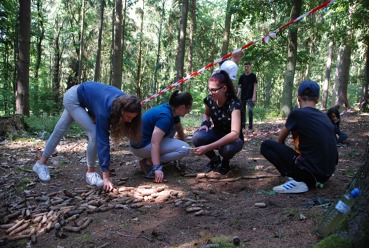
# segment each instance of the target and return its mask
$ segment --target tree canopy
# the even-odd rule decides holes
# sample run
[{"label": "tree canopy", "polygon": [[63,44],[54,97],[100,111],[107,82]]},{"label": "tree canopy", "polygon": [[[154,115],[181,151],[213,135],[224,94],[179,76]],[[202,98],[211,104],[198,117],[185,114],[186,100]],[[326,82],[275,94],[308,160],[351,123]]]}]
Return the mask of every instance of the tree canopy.
[{"label": "tree canopy", "polygon": [[[160,0],[135,1],[89,0],[68,1],[62,0],[37,0],[31,1],[29,75],[29,104],[30,115],[48,114],[56,114],[60,112],[62,94],[72,85],[85,81],[99,80],[103,83],[114,85],[131,94],[135,94],[144,99],[175,82],[183,72],[189,73],[185,68],[191,68],[195,71],[221,57],[225,48],[229,52],[263,36],[288,22],[293,18],[291,14],[297,1],[282,1],[218,0],[212,1],[196,0],[184,1],[172,0],[168,1]],[[241,63],[247,60],[251,61],[253,72],[258,76],[259,86],[258,105],[278,109],[283,108],[282,99],[293,102],[298,82],[308,78],[317,81],[322,87],[325,82],[332,82],[324,89],[327,99],[320,107],[325,108],[338,104],[347,107],[361,101],[365,97],[368,83],[367,69],[369,37],[366,30],[369,22],[368,0],[338,1],[290,26],[278,33],[276,38],[267,43],[259,42],[245,50],[245,56]],[[0,115],[10,115],[17,112],[16,98],[19,93],[20,78],[24,77],[19,71],[22,25],[20,11],[20,1],[9,0],[0,2],[0,75]],[[194,113],[202,113],[202,100],[206,95],[207,79],[215,68],[211,68],[186,82],[186,89],[195,97]],[[286,70],[289,59],[288,50],[291,30],[296,30],[295,54],[290,55],[296,60],[294,69],[286,80]],[[297,15],[302,14],[320,5],[322,1],[301,1],[301,10]],[[227,16],[231,18],[227,45],[224,46],[225,25]],[[169,96],[165,94],[151,102],[147,103],[147,107],[167,100]],[[326,63],[329,59],[333,61],[329,69],[332,73],[326,73]],[[183,5],[187,8],[196,8],[193,14],[196,18],[190,18],[191,10],[184,10]],[[333,54],[329,56],[329,42],[332,42]],[[184,21],[189,25],[180,25]]]}]

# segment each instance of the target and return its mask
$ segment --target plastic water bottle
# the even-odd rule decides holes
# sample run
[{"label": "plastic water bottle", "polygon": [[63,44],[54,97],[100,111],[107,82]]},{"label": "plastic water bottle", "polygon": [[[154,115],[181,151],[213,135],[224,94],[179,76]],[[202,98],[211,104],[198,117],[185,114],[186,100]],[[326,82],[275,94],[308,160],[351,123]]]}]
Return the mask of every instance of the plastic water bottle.
[{"label": "plastic water bottle", "polygon": [[319,236],[323,238],[334,232],[340,225],[345,216],[349,213],[356,197],[360,194],[360,190],[358,188],[354,188],[349,194],[344,194],[341,198],[337,203],[335,207],[326,217],[319,227],[316,232]]}]

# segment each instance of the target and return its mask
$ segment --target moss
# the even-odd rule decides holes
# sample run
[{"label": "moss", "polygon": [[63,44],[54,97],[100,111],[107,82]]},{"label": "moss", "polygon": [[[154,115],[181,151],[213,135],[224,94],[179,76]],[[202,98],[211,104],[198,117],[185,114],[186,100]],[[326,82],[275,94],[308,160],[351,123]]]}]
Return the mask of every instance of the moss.
[{"label": "moss", "polygon": [[17,186],[16,184],[17,189],[21,190],[25,190],[31,182],[29,179],[23,178],[17,183]]},{"label": "moss", "polygon": [[314,248],[329,248],[333,247],[338,248],[351,248],[352,246],[350,241],[349,240],[334,234],[335,235],[331,235],[321,241],[316,245],[315,244]]},{"label": "moss", "polygon": [[89,234],[83,234],[81,235],[77,235],[79,236],[75,237],[75,241],[77,241],[79,243],[92,242],[93,240],[92,236]]}]

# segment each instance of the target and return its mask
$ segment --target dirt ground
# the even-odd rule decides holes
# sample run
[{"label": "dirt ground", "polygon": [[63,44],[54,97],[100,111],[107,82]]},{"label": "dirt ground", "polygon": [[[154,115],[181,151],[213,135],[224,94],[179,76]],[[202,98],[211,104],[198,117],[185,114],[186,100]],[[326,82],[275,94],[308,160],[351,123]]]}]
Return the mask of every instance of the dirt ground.
[{"label": "dirt ground", "polygon": [[[44,147],[45,141],[38,136],[34,138],[11,141],[2,141],[0,147],[0,215],[3,227],[0,231],[0,246],[9,247],[195,247],[233,247],[234,236],[239,237],[241,247],[312,247],[320,240],[314,232],[329,204],[318,200],[324,199],[333,202],[342,194],[363,161],[369,130],[369,114],[349,113],[342,116],[341,129],[349,134],[348,146],[338,148],[340,157],[335,173],[322,189],[315,189],[303,194],[274,194],[271,187],[283,183],[286,179],[279,176],[277,170],[259,154],[260,143],[267,138],[276,139],[278,134],[263,135],[249,138],[245,143],[243,150],[231,161],[232,170],[225,178],[213,173],[206,175],[200,173],[207,161],[206,157],[196,157],[191,154],[179,164],[172,163],[164,167],[166,183],[158,184],[144,178],[138,167],[138,162],[125,143],[112,147],[112,163],[111,168],[114,182],[117,188],[114,192],[107,194],[96,188],[87,187],[85,181],[85,138],[68,136],[60,144],[50,161],[51,181],[46,183],[39,181],[32,168],[36,158]],[[282,127],[284,122],[274,123],[255,123],[256,133],[262,134]],[[23,239],[12,241],[14,239],[30,236],[30,232],[38,240]],[[25,229],[22,231],[11,231],[16,223]]]}]

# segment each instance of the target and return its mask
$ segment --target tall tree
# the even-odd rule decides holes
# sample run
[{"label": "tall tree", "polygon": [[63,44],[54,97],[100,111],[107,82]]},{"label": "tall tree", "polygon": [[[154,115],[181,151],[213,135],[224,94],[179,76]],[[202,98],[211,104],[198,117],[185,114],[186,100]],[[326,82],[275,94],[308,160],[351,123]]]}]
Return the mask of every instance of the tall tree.
[{"label": "tall tree", "polygon": [[[292,108],[292,93],[296,66],[297,56],[297,50],[298,42],[297,44],[298,32],[298,25],[294,25],[289,28],[288,33],[288,55],[286,69],[284,79],[283,89],[280,110],[281,116],[284,117],[288,116]],[[301,11],[302,4],[302,0],[293,0],[293,4],[291,12],[291,20],[295,19],[300,15]]]},{"label": "tall tree", "polygon": [[364,74],[364,78],[362,86],[361,101],[365,100],[363,99],[368,99],[369,95],[368,94],[369,76],[369,35],[368,35],[365,42],[366,46],[365,51],[366,49],[365,56],[365,63]]},{"label": "tall tree", "polygon": [[345,44],[343,48],[342,58],[339,70],[338,69],[339,74],[337,78],[338,80],[338,94],[337,101],[335,105],[338,105],[348,107],[350,106],[347,97],[347,91],[348,85],[349,75],[351,60],[351,55],[352,49],[350,44]]},{"label": "tall tree", "polygon": [[323,109],[327,109],[328,93],[330,82],[331,71],[332,67],[333,51],[333,39],[329,42],[328,51],[328,52],[326,64],[325,79],[323,87],[322,98],[322,105]]},{"label": "tall tree", "polygon": [[181,13],[180,27],[179,32],[178,47],[176,61],[176,69],[177,73],[176,78],[178,80],[182,78],[183,78],[184,64],[185,51],[186,35],[186,31],[188,14],[188,10],[189,0],[182,0]]},{"label": "tall tree", "polygon": [[[189,41],[188,60],[188,64],[186,72],[188,76],[189,75],[192,73],[193,67],[193,60],[194,42],[194,38],[196,23],[196,0],[191,0],[191,6],[190,10],[191,16],[190,20],[189,37]],[[190,88],[190,84],[186,84],[186,89],[189,90]]]},{"label": "tall tree", "polygon": [[160,10],[159,8],[161,19],[160,17],[159,25],[157,41],[158,45],[157,46],[156,60],[155,67],[153,85],[152,90],[153,92],[157,92],[158,91],[157,87],[158,83],[158,73],[161,66],[160,60],[161,48],[161,40],[163,29],[163,24],[165,13],[165,0],[162,0],[162,5]]},{"label": "tall tree", "polygon": [[42,5],[42,0],[37,0],[36,4],[37,6],[37,12],[38,30],[36,38],[37,40],[37,55],[35,73],[35,78],[38,79],[40,66],[41,65],[42,51],[42,43],[44,39],[45,35],[44,19]]},{"label": "tall tree", "polygon": [[225,23],[223,35],[222,49],[221,56],[223,56],[227,54],[228,53],[229,41],[230,32],[231,24],[232,13],[231,10],[231,0],[227,0],[226,14],[225,19]]},{"label": "tall tree", "polygon": [[29,77],[30,55],[30,40],[31,14],[31,0],[19,0],[19,4],[20,8],[19,13],[19,20],[20,26],[19,35],[19,50],[18,73],[17,87],[16,104],[16,113],[24,115],[29,116],[30,112],[29,105]]},{"label": "tall tree", "polygon": [[[58,102],[60,89],[60,74],[62,54],[62,50],[60,46],[60,39],[62,27],[62,24],[59,23],[59,19],[57,16],[55,23],[55,29],[58,31],[54,34],[53,41],[53,62],[51,74],[52,74],[53,89],[51,94],[55,102]],[[77,83],[76,81],[71,78],[69,79],[67,83],[67,89],[71,88],[71,87]]]},{"label": "tall tree", "polygon": [[138,8],[137,10],[140,16],[141,21],[140,32],[140,38],[139,45],[138,58],[136,78],[136,93],[139,98],[141,98],[141,69],[142,59],[143,41],[144,15],[144,0],[142,0],[142,8]]},{"label": "tall tree", "polygon": [[98,42],[96,58],[95,66],[94,81],[100,81],[101,75],[101,51],[102,35],[104,23],[104,16],[105,0],[101,0],[100,15],[100,21],[98,37]]},{"label": "tall tree", "polygon": [[118,88],[121,89],[122,81],[122,0],[116,0],[115,5],[115,9],[114,30],[113,56],[112,71],[112,85],[113,85]]},{"label": "tall tree", "polygon": [[82,16],[81,21],[80,40],[79,45],[79,51],[78,68],[78,83],[81,83],[82,74],[82,70],[84,54],[84,36],[85,18],[85,0],[82,0],[82,5],[81,12]]}]

